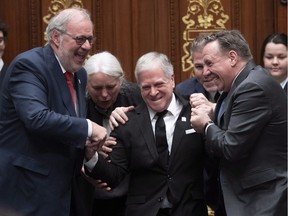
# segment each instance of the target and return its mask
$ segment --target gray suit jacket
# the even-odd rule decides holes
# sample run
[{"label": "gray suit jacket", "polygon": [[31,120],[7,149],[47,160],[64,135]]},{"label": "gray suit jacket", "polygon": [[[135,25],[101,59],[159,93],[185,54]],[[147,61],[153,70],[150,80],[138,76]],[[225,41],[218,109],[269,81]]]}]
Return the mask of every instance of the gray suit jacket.
[{"label": "gray suit jacket", "polygon": [[228,216],[283,216],[287,214],[287,99],[285,94],[278,83],[261,67],[255,65],[251,60],[236,79],[226,99],[224,107],[224,112],[218,124],[220,126],[212,125],[207,129],[206,144],[206,148],[208,152],[221,158],[221,172],[220,179],[224,196],[225,206]]}]

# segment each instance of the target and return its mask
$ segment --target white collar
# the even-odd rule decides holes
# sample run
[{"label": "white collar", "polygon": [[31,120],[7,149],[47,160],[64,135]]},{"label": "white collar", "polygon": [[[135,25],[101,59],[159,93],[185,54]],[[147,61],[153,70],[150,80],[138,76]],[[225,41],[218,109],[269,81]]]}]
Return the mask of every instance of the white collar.
[{"label": "white collar", "polygon": [[288,81],[288,77],[286,77],[286,79],[284,81],[280,82],[281,87],[284,89],[285,86]]},{"label": "white collar", "polygon": [[4,65],[4,62],[2,58],[0,58],[0,71],[1,71]]},{"label": "white collar", "polygon": [[[168,113],[170,113],[175,116],[178,115],[179,110],[179,106],[181,106],[181,103],[178,99],[177,101],[174,93],[173,93],[171,102],[170,103],[167,109],[168,111]],[[150,117],[151,122],[152,120],[155,116],[157,112],[153,111],[149,106],[148,109]]]},{"label": "white collar", "polygon": [[60,66],[63,73],[63,75],[66,71],[62,65],[57,55],[55,53],[55,56]]}]

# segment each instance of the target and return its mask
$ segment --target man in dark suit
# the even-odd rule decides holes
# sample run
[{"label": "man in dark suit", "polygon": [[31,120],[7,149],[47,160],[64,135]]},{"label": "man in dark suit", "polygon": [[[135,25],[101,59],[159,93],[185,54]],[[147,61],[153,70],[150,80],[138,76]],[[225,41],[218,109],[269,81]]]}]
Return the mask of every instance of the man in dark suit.
[{"label": "man in dark suit", "polygon": [[[230,31],[221,31],[207,36],[203,50],[204,74],[212,74],[218,78],[214,81],[220,91],[224,91],[218,101],[215,112],[204,106],[192,109],[191,122],[196,131],[205,133],[207,152],[220,158],[220,180],[223,192],[225,207],[228,216],[255,216],[272,215],[283,216],[287,215],[287,98],[280,85],[260,66],[256,66],[253,61],[248,44],[239,31],[234,30]],[[215,115],[215,119],[212,123],[213,115]]]},{"label": "man in dark suit", "polygon": [[[67,9],[62,11],[48,22],[47,32],[48,45],[30,50],[17,56],[8,68],[1,87],[0,105],[0,215],[39,215],[44,216],[59,215],[86,215],[83,213],[77,214],[76,206],[74,201],[78,201],[77,181],[79,177],[84,158],[84,148],[87,139],[90,139],[89,146],[98,149],[103,143],[106,136],[106,129],[85,118],[86,114],[85,97],[87,75],[82,65],[91,47],[93,36],[93,26],[89,14],[84,9]],[[64,75],[65,71],[71,72],[72,78],[70,82],[72,88],[69,89]]]},{"label": "man in dark suit", "polygon": [[[176,91],[180,93],[185,97],[191,100],[191,104],[192,108],[201,105],[205,104],[213,109],[215,109],[217,99],[218,99],[220,94],[214,81],[216,77],[210,74],[203,74],[203,69],[204,65],[202,51],[204,44],[203,44],[206,34],[201,34],[197,39],[192,42],[191,47],[191,54],[192,60],[194,67],[194,72],[195,76],[183,81],[176,85]],[[215,216],[226,216],[225,210],[224,203],[219,181],[219,159],[216,157],[207,154],[205,162],[204,174],[205,190],[205,195],[206,201],[209,207],[213,209]]]},{"label": "man in dark suit", "polygon": [[[99,156],[95,167],[87,167],[93,177],[107,182],[109,186],[114,187],[130,172],[130,182],[128,192],[126,214],[128,216],[158,216],[162,215],[175,216],[207,215],[207,208],[204,200],[203,187],[203,178],[204,152],[202,136],[194,132],[190,125],[189,118],[190,120],[191,107],[188,102],[173,92],[175,85],[174,79],[173,66],[165,55],[155,52],[144,54],[137,62],[135,72],[135,76],[141,90],[141,95],[145,102],[138,106],[133,110],[127,113],[129,120],[124,125],[120,125],[110,134],[117,139],[117,144],[113,147],[113,151],[109,154],[111,161],[110,163]],[[167,140],[165,145],[157,139],[158,135],[157,128],[159,118],[158,113],[166,110],[163,118],[166,131],[163,140]],[[156,137],[156,142],[154,136],[154,132]]]}]

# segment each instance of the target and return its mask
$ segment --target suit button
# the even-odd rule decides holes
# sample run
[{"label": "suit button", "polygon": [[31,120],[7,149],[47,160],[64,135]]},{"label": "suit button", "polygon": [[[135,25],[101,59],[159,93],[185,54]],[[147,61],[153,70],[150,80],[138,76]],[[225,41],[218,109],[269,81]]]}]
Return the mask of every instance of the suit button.
[{"label": "suit button", "polygon": [[168,180],[172,180],[172,178],[169,174],[167,177]]},{"label": "suit button", "polygon": [[158,202],[161,202],[165,199],[163,197],[159,197],[158,200]]}]

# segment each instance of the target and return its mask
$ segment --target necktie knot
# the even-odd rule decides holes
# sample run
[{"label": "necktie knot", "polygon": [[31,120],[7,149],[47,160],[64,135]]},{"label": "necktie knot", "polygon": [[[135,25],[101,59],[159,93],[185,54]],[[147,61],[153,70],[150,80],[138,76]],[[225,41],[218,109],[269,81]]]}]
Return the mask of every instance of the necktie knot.
[{"label": "necktie knot", "polygon": [[65,75],[64,73],[66,81],[71,81],[72,83],[73,78],[73,74],[70,72],[65,72]]},{"label": "necktie knot", "polygon": [[221,94],[217,91],[214,96],[214,102],[217,102]]},{"label": "necktie knot", "polygon": [[165,110],[161,112],[157,112],[156,115],[158,118],[162,118],[167,114],[168,110]]}]

